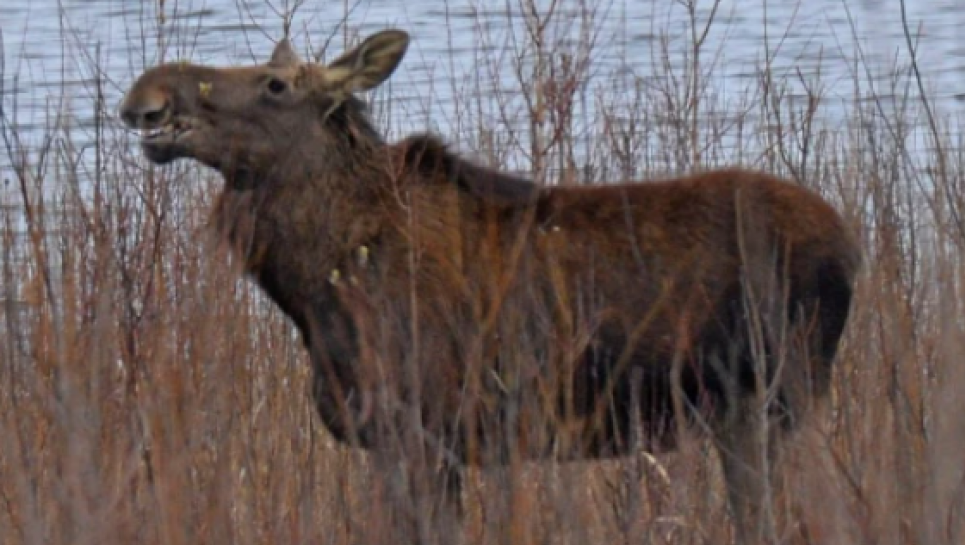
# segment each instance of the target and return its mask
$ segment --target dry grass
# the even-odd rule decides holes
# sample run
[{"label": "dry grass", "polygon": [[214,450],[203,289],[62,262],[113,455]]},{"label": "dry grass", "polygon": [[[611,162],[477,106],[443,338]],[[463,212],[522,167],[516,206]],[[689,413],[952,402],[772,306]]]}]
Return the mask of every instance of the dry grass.
[{"label": "dry grass", "polygon": [[[195,167],[147,168],[114,124],[99,92],[86,104],[100,121],[83,162],[70,125],[53,122],[39,150],[18,145],[19,128],[7,112],[3,117],[4,142],[13,167],[2,204],[0,294],[0,542],[9,544],[396,543],[401,537],[393,518],[407,507],[391,500],[394,482],[373,471],[366,456],[334,446],[314,415],[308,388],[309,364],[293,329],[252,285],[239,279],[228,258],[206,235],[206,212],[219,182]],[[872,86],[870,68],[854,52],[853,97],[829,123],[821,76],[778,70],[763,60],[745,91],[724,96],[713,88],[716,47],[702,37],[709,18],[693,9],[686,46],[658,30],[653,58],[667,58],[660,73],[615,75],[594,68],[600,6],[577,0],[531,11],[511,41],[479,24],[475,67],[446,76],[461,104],[457,135],[462,147],[510,168],[526,169],[543,182],[586,183],[736,162],[786,174],[828,196],[859,231],[867,254],[852,318],[838,361],[832,405],[793,447],[789,493],[780,498],[776,517],[787,522],[775,542],[957,544],[965,540],[965,392],[965,228],[961,128],[931,102],[908,50],[895,65],[890,81]],[[677,455],[636,458],[619,463],[525,466],[473,476],[465,538],[471,543],[723,543],[731,536],[713,450],[695,438]],[[516,88],[468,94],[497,75],[516,74]],[[391,96],[380,94],[378,111],[391,110]],[[580,39],[565,42],[554,34],[563,28]]]}]

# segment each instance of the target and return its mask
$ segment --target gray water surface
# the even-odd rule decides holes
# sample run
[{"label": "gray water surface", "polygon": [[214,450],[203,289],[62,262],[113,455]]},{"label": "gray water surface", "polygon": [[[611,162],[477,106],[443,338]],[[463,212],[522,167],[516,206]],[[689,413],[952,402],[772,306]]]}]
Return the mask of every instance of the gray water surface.
[{"label": "gray water surface", "polygon": [[[58,114],[75,129],[74,138],[91,138],[97,93],[96,79],[102,81],[103,106],[112,112],[125,88],[140,71],[161,59],[220,64],[263,62],[282,31],[282,21],[266,0],[59,0],[4,0],[0,5],[4,66],[2,103],[6,114],[29,145],[38,142]],[[826,99],[821,114],[834,122],[837,101],[853,101],[856,77],[866,86],[893,81],[896,68],[907,69],[908,53],[898,0],[722,0],[706,40],[704,62],[714,62],[711,85],[719,94],[739,94],[754,84],[763,61],[768,55],[777,75],[799,74],[807,79],[819,73]],[[484,71],[479,51],[495,59],[511,50],[525,28],[517,0],[378,0],[360,1],[314,0],[302,5],[294,22],[293,39],[302,52],[320,45],[336,30],[327,59],[341,50],[346,34],[367,33],[389,26],[403,27],[414,36],[408,56],[392,80],[395,114],[391,124],[397,132],[432,129],[456,140],[476,114],[456,111],[459,97],[491,90],[492,78],[477,76]],[[553,30],[558,37],[578,37],[581,6],[591,5],[596,48],[592,73],[602,84],[622,72],[646,78],[661,60],[659,37],[668,37],[671,65],[681,65],[689,52],[688,15],[679,2],[664,0],[562,0]],[[926,76],[927,90],[943,118],[960,114],[965,93],[965,11],[958,0],[908,0],[907,17],[918,42],[920,68]],[[520,85],[503,61],[497,74],[502,90],[518,91]],[[713,1],[697,0],[697,19],[700,26],[707,20]],[[9,169],[10,158],[6,151],[0,152],[0,169]],[[893,91],[884,86],[875,92],[886,97]],[[593,116],[592,103],[582,115]],[[544,8],[551,2],[540,0],[535,3]],[[345,17],[348,26],[335,27]]]}]

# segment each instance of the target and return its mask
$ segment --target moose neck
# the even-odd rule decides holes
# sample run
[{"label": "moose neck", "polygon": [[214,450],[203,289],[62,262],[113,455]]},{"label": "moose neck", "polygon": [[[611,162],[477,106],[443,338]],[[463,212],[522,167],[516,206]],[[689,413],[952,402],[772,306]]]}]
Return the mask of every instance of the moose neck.
[{"label": "moose neck", "polygon": [[225,179],[224,191],[214,211],[214,223],[235,254],[243,259],[246,271],[281,309],[303,330],[311,307],[326,306],[331,293],[329,275],[353,255],[354,251],[377,231],[387,215],[385,208],[392,200],[382,198],[390,183],[384,143],[368,139],[364,143],[346,140],[317,147],[315,153],[288,153],[276,161],[271,169],[221,169]]}]

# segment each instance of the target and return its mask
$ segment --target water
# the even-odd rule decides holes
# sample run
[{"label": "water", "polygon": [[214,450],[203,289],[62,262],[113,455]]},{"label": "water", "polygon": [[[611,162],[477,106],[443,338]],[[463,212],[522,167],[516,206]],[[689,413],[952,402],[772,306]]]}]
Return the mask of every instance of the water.
[{"label": "water", "polygon": [[[140,71],[161,58],[220,64],[263,62],[283,27],[275,11],[283,7],[280,0],[273,6],[264,0],[59,0],[4,0],[0,7],[4,48],[3,111],[25,138],[29,147],[36,146],[60,111],[80,139],[91,138],[97,79],[103,80],[104,106],[112,112],[125,88]],[[769,0],[722,0],[708,34],[703,57],[705,63],[714,62],[712,88],[736,96],[755,85],[756,71],[770,49],[776,75],[799,72],[806,79],[819,72],[828,103],[821,108],[824,118],[834,120],[837,101],[852,101],[855,77],[868,83],[890,81],[895,67],[907,67],[908,54],[897,0]],[[517,0],[505,2],[477,0],[387,0],[353,1],[315,0],[300,7],[293,26],[293,39],[302,52],[325,41],[348,9],[347,26],[340,29],[328,58],[341,49],[344,31],[366,33],[388,26],[400,26],[414,35],[409,54],[392,81],[392,95],[398,97],[393,127],[398,133],[431,128],[457,141],[476,114],[456,111],[459,96],[488,90],[487,77],[473,78],[488,66],[479,51],[489,52],[495,59],[522,36],[524,26]],[[680,65],[688,53],[688,15],[679,3],[662,0],[563,0],[553,30],[559,35],[578,35],[580,6],[591,5],[596,44],[592,74],[601,83],[628,72],[646,78],[661,61],[659,35],[669,36],[670,64]],[[962,36],[965,14],[956,0],[908,0],[907,13],[913,32],[918,33],[919,64],[942,119],[960,114],[965,96],[965,46]],[[497,68],[501,88],[519,90],[507,60]],[[713,1],[697,0],[698,25],[706,22]],[[10,156],[0,151],[0,175],[9,179]],[[490,124],[511,123],[490,110]],[[877,93],[886,97],[891,91],[882,86]],[[536,4],[545,8],[550,2],[538,0]],[[584,115],[593,116],[592,103]],[[866,65],[855,64],[860,55]]]}]

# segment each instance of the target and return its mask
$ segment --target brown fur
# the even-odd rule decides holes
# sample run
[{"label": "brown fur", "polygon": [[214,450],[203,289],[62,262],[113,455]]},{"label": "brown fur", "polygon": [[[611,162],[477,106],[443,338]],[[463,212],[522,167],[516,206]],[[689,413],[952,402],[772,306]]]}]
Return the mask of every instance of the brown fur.
[{"label": "brown fur", "polygon": [[[420,437],[419,443],[444,451],[452,465],[506,463],[511,457],[577,459],[625,455],[636,448],[673,448],[679,423],[705,422],[719,443],[735,515],[750,517],[760,488],[741,464],[753,463],[755,369],[776,386],[768,411],[787,430],[828,392],[833,356],[847,319],[860,250],[838,214],[816,194],[770,175],[741,169],[718,170],[669,180],[580,187],[544,187],[464,160],[433,136],[415,135],[393,144],[382,141],[351,91],[375,86],[392,73],[406,47],[402,35],[382,32],[326,67],[299,63],[283,41],[270,64],[229,70],[174,64],[151,69],[132,86],[121,112],[130,125],[153,128],[176,121],[196,128],[175,138],[144,141],[145,152],[155,163],[190,157],[220,170],[227,184],[213,215],[223,235],[245,260],[248,272],[302,332],[316,372],[315,396],[322,421],[340,441],[386,451],[401,432]],[[277,98],[266,88],[270,77],[286,82],[288,95]],[[780,342],[785,323],[798,340]],[[757,344],[756,330],[768,337]]]}]

